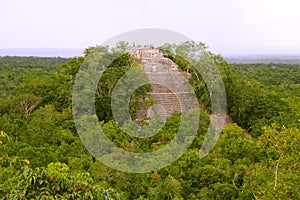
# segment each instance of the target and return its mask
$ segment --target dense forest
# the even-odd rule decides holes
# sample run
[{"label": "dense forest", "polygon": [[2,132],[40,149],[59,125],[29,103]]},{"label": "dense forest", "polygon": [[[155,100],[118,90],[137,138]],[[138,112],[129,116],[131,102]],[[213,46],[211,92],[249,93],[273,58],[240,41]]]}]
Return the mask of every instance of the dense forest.
[{"label": "dense forest", "polygon": [[[81,142],[75,126],[72,111],[72,95],[74,82],[78,71],[87,56],[96,51],[105,58],[117,58],[110,64],[98,83],[95,98],[95,106],[98,120],[107,137],[117,146],[131,152],[149,152],[164,148],[176,135],[181,114],[175,113],[167,119],[163,128],[154,136],[147,138],[134,138],[125,133],[114,120],[111,108],[112,91],[120,78],[132,68],[140,68],[140,61],[125,52],[122,45],[112,49],[103,46],[86,48],[84,56],[71,58],[0,57],[0,194],[0,198],[5,199],[170,199],[300,199],[300,155],[300,65],[290,64],[228,64],[221,55],[212,54],[203,43],[186,42],[179,45],[167,44],[159,47],[160,51],[174,62],[183,70],[191,74],[189,80],[201,104],[200,111],[201,115],[197,134],[187,151],[177,160],[167,167],[146,173],[127,173],[110,168],[93,157]],[[214,149],[205,157],[200,159],[199,152],[209,125],[211,106],[210,96],[203,78],[194,66],[203,65],[202,61],[195,61],[193,55],[200,51],[205,53],[219,69],[226,89],[227,112],[231,122],[225,125]],[[145,99],[147,92],[151,90],[151,85],[145,85],[136,91],[130,101],[130,114],[134,119],[141,106],[153,103]]]},{"label": "dense forest", "polygon": [[280,55],[259,55],[241,56],[229,56],[225,58],[228,63],[233,64],[237,63],[244,64],[254,64],[258,63],[263,64],[275,63],[282,64],[300,64],[300,62],[299,55],[282,55],[278,54]]}]

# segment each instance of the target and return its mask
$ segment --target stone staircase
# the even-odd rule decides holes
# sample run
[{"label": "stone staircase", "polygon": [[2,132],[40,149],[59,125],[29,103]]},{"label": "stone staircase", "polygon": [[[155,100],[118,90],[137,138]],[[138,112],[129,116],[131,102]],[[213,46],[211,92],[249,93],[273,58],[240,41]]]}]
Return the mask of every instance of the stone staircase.
[{"label": "stone staircase", "polygon": [[160,115],[160,117],[164,119],[169,116],[171,116],[174,111],[181,112],[187,111],[191,109],[195,108],[199,106],[197,101],[195,101],[195,94],[190,86],[186,77],[190,77],[187,73],[182,71],[173,61],[167,58],[163,57],[163,54],[157,49],[151,46],[147,45],[148,46],[142,46],[132,47],[128,48],[128,52],[135,57],[141,60],[142,65],[149,80],[152,86],[152,91],[148,93],[149,97],[153,97],[158,105],[147,109],[148,110],[141,110],[138,114],[138,118],[147,118],[152,117],[155,115]]}]

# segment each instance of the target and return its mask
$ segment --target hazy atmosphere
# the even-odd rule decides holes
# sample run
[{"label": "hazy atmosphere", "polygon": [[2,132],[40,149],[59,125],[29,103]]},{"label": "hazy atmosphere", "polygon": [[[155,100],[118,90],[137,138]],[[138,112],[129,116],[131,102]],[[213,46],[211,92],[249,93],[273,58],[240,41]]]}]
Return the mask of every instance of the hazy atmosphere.
[{"label": "hazy atmosphere", "polygon": [[0,49],[11,48],[76,48],[83,49],[89,46],[100,44],[110,38],[123,32],[144,28],[158,28],[167,29],[178,32],[196,41],[202,41],[209,45],[212,51],[226,56],[231,55],[260,54],[300,54],[300,28],[299,24],[300,16],[300,0],[256,0],[250,1],[228,0],[191,0],[187,1],[171,0],[160,1],[116,0],[107,1],[99,0],[66,0],[62,1],[56,0],[0,0],[0,20],[1,26]]},{"label": "hazy atmosphere", "polygon": [[300,26],[300,0],[112,0],[0,0],[0,200],[46,199],[119,200],[219,200],[300,199]]}]

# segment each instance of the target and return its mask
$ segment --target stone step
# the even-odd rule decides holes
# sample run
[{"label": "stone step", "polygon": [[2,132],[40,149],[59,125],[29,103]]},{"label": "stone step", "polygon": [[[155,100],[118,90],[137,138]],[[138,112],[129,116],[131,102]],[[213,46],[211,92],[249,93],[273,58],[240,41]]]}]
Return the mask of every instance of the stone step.
[{"label": "stone step", "polygon": [[[162,53],[159,50],[149,46],[139,46],[135,48],[130,48],[129,53],[138,58],[142,61],[142,65],[149,80],[152,86],[152,91],[148,93],[151,96],[156,100],[156,104],[160,104],[164,109],[164,111],[156,110],[158,114],[162,115],[171,116],[175,109],[177,112],[184,111],[197,107],[198,105],[194,98],[195,96],[192,89],[189,85],[187,77],[187,73],[182,71],[172,60],[168,58],[164,58]],[[149,109],[147,110],[142,110],[138,113],[139,117],[149,117]]]}]

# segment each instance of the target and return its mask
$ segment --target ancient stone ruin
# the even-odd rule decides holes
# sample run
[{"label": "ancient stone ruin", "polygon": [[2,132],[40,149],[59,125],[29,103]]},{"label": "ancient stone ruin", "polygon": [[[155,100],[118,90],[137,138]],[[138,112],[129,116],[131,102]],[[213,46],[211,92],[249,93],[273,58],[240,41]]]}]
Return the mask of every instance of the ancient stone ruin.
[{"label": "ancient stone ruin", "polygon": [[187,79],[188,75],[187,73],[182,71],[171,59],[165,58],[161,52],[157,49],[150,45],[141,46],[129,47],[127,50],[130,54],[137,58],[141,60],[142,66],[152,86],[152,91],[148,95],[153,97],[158,105],[154,107],[149,108],[145,111],[141,112],[139,118],[148,118],[157,115],[165,119],[166,117],[171,116],[174,111],[181,112],[187,111],[194,108],[198,107],[198,102],[195,102],[195,95],[192,88],[190,86]]}]

